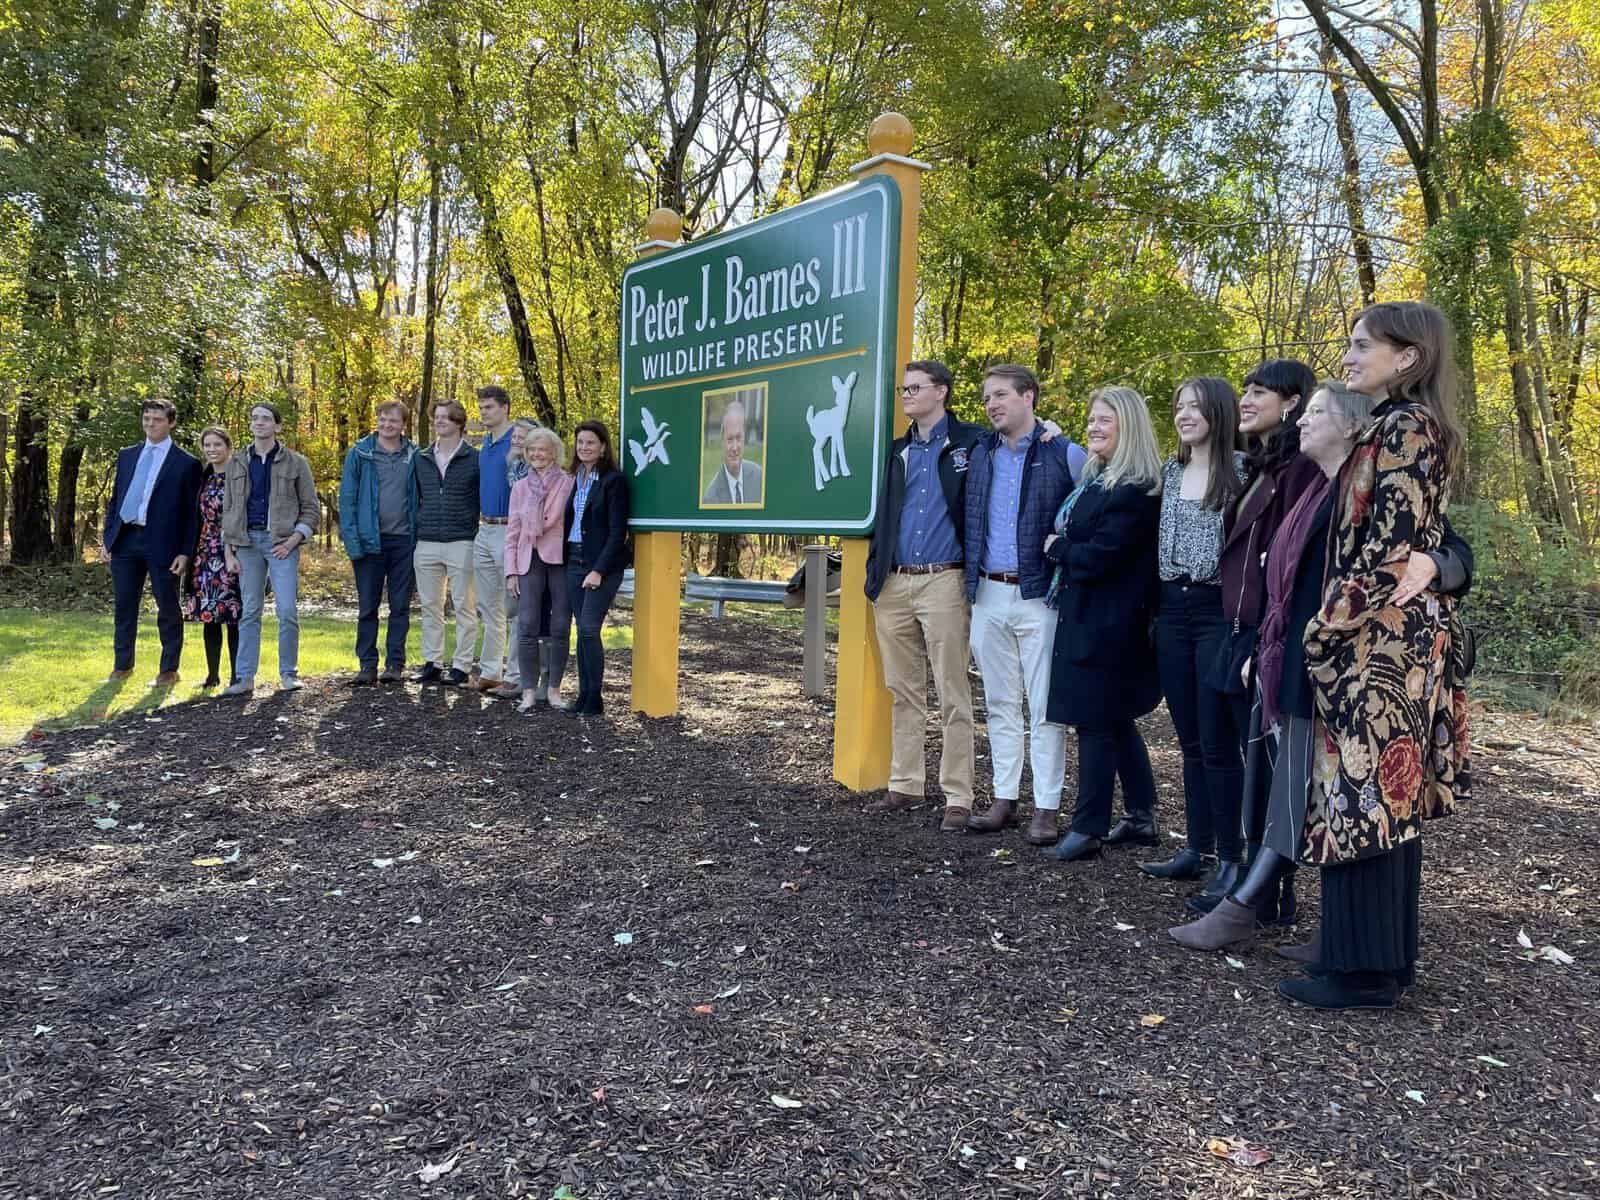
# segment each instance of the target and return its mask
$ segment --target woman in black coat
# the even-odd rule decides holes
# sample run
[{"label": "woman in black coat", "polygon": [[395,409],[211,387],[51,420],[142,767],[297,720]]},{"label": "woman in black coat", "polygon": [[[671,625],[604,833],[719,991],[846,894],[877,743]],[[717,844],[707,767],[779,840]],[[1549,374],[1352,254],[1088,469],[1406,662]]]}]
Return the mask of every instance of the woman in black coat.
[{"label": "woman in black coat", "polygon": [[[606,426],[598,421],[582,421],[575,428],[573,470],[575,482],[565,510],[566,567],[570,612],[577,625],[578,698],[567,711],[573,715],[599,715],[602,711],[603,648],[601,634],[607,612],[621,584],[631,554],[628,536],[629,502],[626,480],[619,470]],[[553,631],[551,688],[559,687],[568,648],[568,625]]]},{"label": "woman in black coat", "polygon": [[[1048,720],[1078,728],[1079,792],[1071,828],[1054,847],[1057,857],[1067,862],[1098,854],[1103,843],[1154,842],[1155,785],[1147,750],[1134,721],[1157,706],[1162,695],[1149,630],[1156,597],[1156,562],[1161,462],[1145,399],[1129,387],[1106,387],[1092,394],[1086,441],[1091,456],[1082,482],[1063,504],[1044,552],[1057,566],[1048,601],[1058,609],[1047,712]],[[1109,833],[1115,779],[1121,777],[1127,816]]]}]

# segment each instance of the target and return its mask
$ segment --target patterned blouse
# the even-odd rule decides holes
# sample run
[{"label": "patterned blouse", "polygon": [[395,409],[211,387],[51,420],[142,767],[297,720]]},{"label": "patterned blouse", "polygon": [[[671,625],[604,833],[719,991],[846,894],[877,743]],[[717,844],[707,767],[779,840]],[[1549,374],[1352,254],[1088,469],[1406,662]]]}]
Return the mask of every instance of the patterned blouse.
[{"label": "patterned blouse", "polygon": [[[1181,495],[1183,466],[1174,455],[1164,465],[1162,479],[1162,499],[1159,532],[1158,569],[1161,581],[1168,582],[1186,578],[1194,584],[1220,585],[1219,563],[1223,530],[1223,513],[1206,508],[1202,501],[1184,499]],[[1242,484],[1245,477],[1246,456],[1235,452],[1234,461],[1235,471]]]}]

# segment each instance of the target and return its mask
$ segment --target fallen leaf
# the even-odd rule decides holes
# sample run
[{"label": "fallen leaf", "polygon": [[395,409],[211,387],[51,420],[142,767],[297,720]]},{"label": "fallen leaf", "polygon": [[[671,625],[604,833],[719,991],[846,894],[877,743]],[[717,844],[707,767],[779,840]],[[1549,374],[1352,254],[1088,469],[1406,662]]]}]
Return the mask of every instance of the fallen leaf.
[{"label": "fallen leaf", "polygon": [[1490,1055],[1479,1055],[1476,1060],[1482,1062],[1494,1067],[1501,1068],[1506,1068],[1509,1064]]},{"label": "fallen leaf", "polygon": [[716,860],[713,858],[706,858],[697,861],[694,865],[697,867],[707,867],[716,865]]},{"label": "fallen leaf", "polygon": [[804,846],[798,845],[793,848],[797,854],[806,854],[810,852],[811,848],[810,846]]},{"label": "fallen leaf", "polygon": [[223,863],[228,864],[239,862],[241,855],[241,847],[236,845],[231,854],[222,859]]},{"label": "fallen leaf", "polygon": [[394,861],[399,862],[408,862],[413,860],[420,856],[420,852],[414,849],[405,852],[398,855]]},{"label": "fallen leaf", "polygon": [[780,886],[780,891],[786,891],[797,894],[800,889],[798,883],[793,881],[784,881]]},{"label": "fallen leaf", "polygon": [[1124,932],[1132,931],[1136,926],[1122,922],[1117,922],[1114,926],[1115,931]]},{"label": "fallen leaf", "polygon": [[53,1026],[41,1024],[34,1025],[33,1035],[36,1037],[48,1035],[53,1032]]},{"label": "fallen leaf", "polygon": [[1141,1027],[1152,1028],[1162,1025],[1166,1020],[1165,1015],[1155,1014],[1149,1014],[1144,1016],[1140,1020]]},{"label": "fallen leaf", "polygon": [[423,922],[423,918],[419,915],[415,914],[405,919],[405,923],[409,925],[421,925]]},{"label": "fallen leaf", "polygon": [[1540,958],[1565,966],[1573,965],[1575,960],[1572,956],[1552,945],[1545,945],[1540,952]]},{"label": "fallen leaf", "polygon": [[1014,1169],[1021,1171],[1027,1169],[1028,1159],[1024,1156],[1016,1156],[1013,1161]]},{"label": "fallen leaf", "polygon": [[391,858],[376,858],[370,861],[372,866],[379,869],[386,869],[395,865],[395,859]]},{"label": "fallen leaf", "polygon": [[449,1173],[455,1168],[459,1156],[457,1155],[437,1164],[427,1163],[418,1171],[418,1179],[424,1183],[432,1183]]},{"label": "fallen leaf", "polygon": [[552,914],[545,914],[541,916],[541,923],[546,926],[553,926],[556,924],[556,920]]},{"label": "fallen leaf", "polygon": [[960,1153],[963,1158],[971,1158],[976,1156],[977,1152],[971,1145],[965,1144],[960,1149]]},{"label": "fallen leaf", "polygon": [[101,817],[94,819],[94,823],[97,828],[103,830],[107,830],[118,827],[119,823],[117,819],[113,817]]},{"label": "fallen leaf", "polygon": [[1523,930],[1519,929],[1517,936],[1517,942],[1522,948],[1531,950],[1534,949],[1534,944],[1530,937]]},{"label": "fallen leaf", "polygon": [[1258,1167],[1271,1160],[1272,1152],[1262,1147],[1253,1146],[1238,1138],[1211,1138],[1206,1141],[1206,1148],[1212,1155],[1245,1167]]},{"label": "fallen leaf", "polygon": [[192,865],[199,867],[218,867],[224,864],[224,860],[218,856],[206,856],[192,859]]},{"label": "fallen leaf", "polygon": [[744,954],[748,948],[747,945],[740,944],[733,947],[733,952],[736,957]]},{"label": "fallen leaf", "polygon": [[714,1011],[712,1004],[700,1004],[693,1006],[693,1010],[696,1014],[703,1015],[712,1015]]},{"label": "fallen leaf", "polygon": [[613,939],[614,943],[619,946],[627,946],[632,944],[633,940],[633,936],[631,932],[622,931],[614,934]]},{"label": "fallen leaf", "polygon": [[739,993],[742,988],[742,984],[737,984],[718,993],[714,998],[718,1000],[729,998]]},{"label": "fallen leaf", "polygon": [[1240,960],[1231,956],[1225,956],[1225,960],[1228,966],[1234,969],[1241,970],[1245,970],[1245,964]]},{"label": "fallen leaf", "polygon": [[497,986],[494,990],[498,992],[503,992],[511,990],[517,986],[519,981],[512,981]]},{"label": "fallen leaf", "polygon": [[795,1109],[805,1107],[803,1102],[783,1095],[774,1093],[769,1096],[770,1102],[777,1107],[788,1109]]},{"label": "fallen leaf", "polygon": [[1419,1090],[1412,1089],[1405,1092],[1405,1098],[1421,1105],[1425,1103],[1424,1093]]}]

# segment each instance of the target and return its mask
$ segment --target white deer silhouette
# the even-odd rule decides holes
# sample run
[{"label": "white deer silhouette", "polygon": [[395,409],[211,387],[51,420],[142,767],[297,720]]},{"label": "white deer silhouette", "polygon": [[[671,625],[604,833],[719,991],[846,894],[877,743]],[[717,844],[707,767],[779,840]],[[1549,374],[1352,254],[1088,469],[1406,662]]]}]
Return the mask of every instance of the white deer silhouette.
[{"label": "white deer silhouette", "polygon": [[[806,419],[813,437],[814,482],[816,491],[822,491],[825,484],[835,477],[851,475],[844,449],[844,432],[848,416],[850,397],[857,379],[857,372],[853,371],[843,380],[836,376],[830,377],[835,396],[834,406],[817,412],[808,404]],[[824,463],[823,448],[826,444],[829,448],[829,459]]]}]

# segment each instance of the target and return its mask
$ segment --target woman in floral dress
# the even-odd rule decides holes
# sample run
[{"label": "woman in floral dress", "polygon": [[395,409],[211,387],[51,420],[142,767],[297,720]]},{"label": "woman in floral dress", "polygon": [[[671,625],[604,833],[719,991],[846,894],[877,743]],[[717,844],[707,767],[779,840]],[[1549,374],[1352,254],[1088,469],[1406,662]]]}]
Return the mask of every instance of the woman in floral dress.
[{"label": "woman in floral dress", "polygon": [[185,600],[185,619],[201,623],[208,670],[203,689],[218,687],[222,640],[226,629],[231,677],[238,647],[241,600],[237,567],[222,538],[221,520],[224,498],[224,469],[232,452],[231,439],[223,428],[211,426],[201,432],[201,449],[206,462],[198,498],[199,534]]}]

